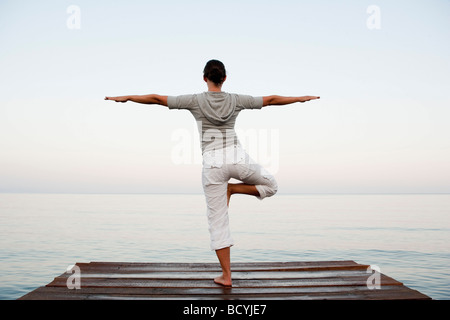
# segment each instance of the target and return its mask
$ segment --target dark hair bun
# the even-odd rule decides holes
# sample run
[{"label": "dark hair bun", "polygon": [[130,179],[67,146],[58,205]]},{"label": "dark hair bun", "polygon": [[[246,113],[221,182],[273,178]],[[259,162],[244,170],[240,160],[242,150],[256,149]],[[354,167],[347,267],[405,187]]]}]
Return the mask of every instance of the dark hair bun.
[{"label": "dark hair bun", "polygon": [[225,67],[223,63],[217,60],[209,60],[204,69],[204,76],[211,81],[217,85],[218,85],[222,84],[225,79],[226,76],[226,72]]}]

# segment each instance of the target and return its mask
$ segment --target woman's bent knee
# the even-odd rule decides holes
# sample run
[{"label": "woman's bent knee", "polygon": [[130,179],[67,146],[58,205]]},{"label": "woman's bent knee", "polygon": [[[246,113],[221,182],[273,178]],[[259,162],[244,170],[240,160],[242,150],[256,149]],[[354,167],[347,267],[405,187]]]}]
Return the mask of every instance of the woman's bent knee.
[{"label": "woman's bent knee", "polygon": [[267,197],[270,197],[276,194],[278,190],[278,186],[276,181],[272,176],[268,176],[264,178],[267,179],[268,183],[266,184],[257,185],[255,186],[260,194],[258,198],[261,200]]},{"label": "woman's bent knee", "polygon": [[278,190],[278,186],[276,181],[272,177],[271,182],[271,183],[268,187],[268,189],[265,196],[270,197],[276,194]]}]

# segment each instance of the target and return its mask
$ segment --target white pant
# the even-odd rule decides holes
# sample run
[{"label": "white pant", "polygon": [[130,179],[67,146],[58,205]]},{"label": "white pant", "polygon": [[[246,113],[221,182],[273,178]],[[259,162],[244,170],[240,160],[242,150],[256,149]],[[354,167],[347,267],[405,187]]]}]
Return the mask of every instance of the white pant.
[{"label": "white pant", "polygon": [[202,182],[206,200],[207,208],[207,214],[211,243],[211,249],[216,250],[232,246],[234,244],[230,234],[227,201],[227,189],[228,181],[232,178],[239,180],[247,184],[254,185],[258,191],[260,200],[273,195],[277,192],[277,184],[273,176],[257,163],[239,146],[233,146],[224,149],[206,152],[203,155],[203,159]]}]

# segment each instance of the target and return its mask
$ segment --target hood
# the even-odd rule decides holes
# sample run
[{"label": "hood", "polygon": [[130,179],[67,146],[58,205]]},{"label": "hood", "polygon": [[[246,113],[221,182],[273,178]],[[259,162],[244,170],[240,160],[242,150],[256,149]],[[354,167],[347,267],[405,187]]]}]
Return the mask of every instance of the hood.
[{"label": "hood", "polygon": [[203,114],[210,122],[216,125],[222,125],[228,121],[233,115],[235,111],[236,107],[236,98],[235,96],[225,92],[206,92],[197,95],[198,103]]}]

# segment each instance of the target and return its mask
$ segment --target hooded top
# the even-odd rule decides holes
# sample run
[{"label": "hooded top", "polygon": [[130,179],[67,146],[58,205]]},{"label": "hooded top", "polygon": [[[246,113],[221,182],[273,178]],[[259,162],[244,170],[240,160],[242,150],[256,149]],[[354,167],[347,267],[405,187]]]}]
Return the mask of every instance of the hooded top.
[{"label": "hooded top", "polygon": [[261,109],[263,105],[263,101],[262,97],[255,97],[247,95],[234,94],[223,92],[215,92],[209,91],[198,94],[175,96],[168,96],[168,105],[169,109],[188,109],[192,114],[197,122],[202,150],[202,152],[220,149],[235,145],[239,145],[239,141],[235,132],[234,127],[236,119],[240,111],[244,109]]},{"label": "hooded top", "polygon": [[224,125],[227,122],[232,118],[236,110],[236,96],[229,94],[212,94],[208,92],[204,92],[204,93],[196,95],[197,100],[201,111],[206,118],[212,123],[218,126]]}]

